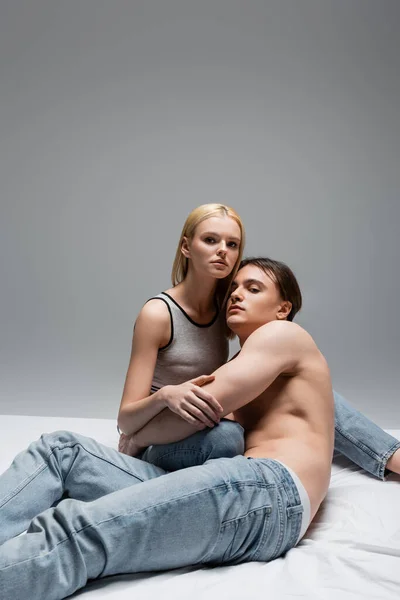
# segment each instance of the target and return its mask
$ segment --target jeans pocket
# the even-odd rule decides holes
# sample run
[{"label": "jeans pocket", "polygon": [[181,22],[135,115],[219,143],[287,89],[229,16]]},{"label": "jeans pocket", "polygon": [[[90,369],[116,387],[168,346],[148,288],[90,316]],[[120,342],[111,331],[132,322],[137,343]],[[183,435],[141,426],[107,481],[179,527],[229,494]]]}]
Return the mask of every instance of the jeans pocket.
[{"label": "jeans pocket", "polygon": [[264,540],[266,530],[271,512],[271,506],[266,505],[251,510],[245,515],[222,523],[218,538],[216,544],[211,552],[204,561],[210,564],[224,564],[222,563],[234,564],[251,561],[253,557],[257,552],[261,544]]},{"label": "jeans pocket", "polygon": [[284,548],[285,546],[285,552],[292,548],[296,543],[301,530],[302,516],[305,508],[301,505],[290,506],[286,508],[287,520],[291,522],[290,527],[290,534],[285,541]]}]

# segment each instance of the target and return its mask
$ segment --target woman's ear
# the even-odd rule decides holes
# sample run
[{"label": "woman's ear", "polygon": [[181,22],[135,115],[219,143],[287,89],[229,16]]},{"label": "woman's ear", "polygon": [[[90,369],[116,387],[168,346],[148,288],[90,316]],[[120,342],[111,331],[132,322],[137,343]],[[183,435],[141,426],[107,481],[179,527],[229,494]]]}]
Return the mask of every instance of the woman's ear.
[{"label": "woman's ear", "polygon": [[292,309],[292,303],[289,301],[283,301],[279,308],[278,312],[277,313],[277,319],[282,320],[286,319],[290,313]]},{"label": "woman's ear", "polygon": [[185,235],[182,240],[181,249],[182,254],[187,258],[190,258],[190,254],[189,241],[187,237]]}]

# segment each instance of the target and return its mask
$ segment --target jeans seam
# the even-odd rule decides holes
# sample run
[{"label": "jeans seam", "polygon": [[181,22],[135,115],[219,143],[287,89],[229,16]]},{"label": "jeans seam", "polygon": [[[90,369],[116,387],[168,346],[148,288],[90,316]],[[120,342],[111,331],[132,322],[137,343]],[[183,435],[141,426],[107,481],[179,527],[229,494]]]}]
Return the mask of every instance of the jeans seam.
[{"label": "jeans seam", "polygon": [[355,438],[349,433],[344,431],[338,426],[335,427],[336,432],[340,434],[344,438],[348,440],[353,444],[372,458],[376,460],[381,460],[381,456],[380,456],[370,448]]},{"label": "jeans seam", "polygon": [[157,457],[157,461],[169,456],[179,454],[200,454],[204,459],[205,457],[205,453],[201,450],[200,450],[193,448],[177,448],[170,451],[165,452],[165,453],[158,456]]},{"label": "jeans seam", "polygon": [[[64,444],[51,446],[51,451],[46,455],[48,460],[53,453],[54,455],[54,450],[62,450],[65,448],[74,448],[75,446],[79,446],[84,449],[87,453],[96,458],[104,462],[113,466],[137,479],[142,482],[144,481],[142,478],[132,474],[131,472],[125,469],[111,461],[94,453],[86,448],[80,441],[74,442],[67,442]],[[71,465],[65,478],[69,475],[72,465]]]},{"label": "jeans seam", "polygon": [[355,438],[349,433],[345,432],[337,425],[335,427],[335,431],[345,439],[349,441],[354,445],[360,450],[366,453],[367,455],[378,463],[378,468],[376,473],[378,478],[384,480],[386,464],[390,457],[400,446],[400,442],[395,442],[393,446],[382,455],[380,455],[375,452],[370,448]]},{"label": "jeans seam", "polygon": [[247,513],[238,517],[230,519],[227,520],[222,522],[221,526],[227,525],[247,519],[250,515],[259,511],[265,511],[267,515],[271,514],[272,510],[272,506],[269,504],[265,504],[263,505],[253,509],[248,510]]},{"label": "jeans seam", "polygon": [[248,561],[258,561],[260,555],[264,547],[269,531],[268,527],[270,519],[272,512],[272,506],[267,507],[265,517],[263,523],[263,531],[260,539],[255,550],[248,556]]},{"label": "jeans seam", "polygon": [[24,489],[31,481],[48,467],[47,463],[42,463],[36,470],[27,477],[15,488],[6,496],[0,504],[0,508],[4,507],[7,503]]},{"label": "jeans seam", "polygon": [[379,474],[382,479],[384,479],[385,473],[386,465],[389,459],[400,447],[400,441],[394,443],[392,447],[383,455],[382,460],[382,464],[379,469]]}]

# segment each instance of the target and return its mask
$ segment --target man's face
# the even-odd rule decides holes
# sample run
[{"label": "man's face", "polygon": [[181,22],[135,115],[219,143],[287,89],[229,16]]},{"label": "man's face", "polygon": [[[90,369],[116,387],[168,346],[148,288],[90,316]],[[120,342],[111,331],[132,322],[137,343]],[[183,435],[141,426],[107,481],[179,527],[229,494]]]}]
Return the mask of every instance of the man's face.
[{"label": "man's face", "polygon": [[254,265],[248,265],[239,270],[232,284],[231,293],[227,305],[227,323],[230,329],[240,337],[246,337],[259,327],[269,322],[279,319],[284,319],[290,311],[290,303],[282,301],[278,287],[271,277],[258,267]]}]

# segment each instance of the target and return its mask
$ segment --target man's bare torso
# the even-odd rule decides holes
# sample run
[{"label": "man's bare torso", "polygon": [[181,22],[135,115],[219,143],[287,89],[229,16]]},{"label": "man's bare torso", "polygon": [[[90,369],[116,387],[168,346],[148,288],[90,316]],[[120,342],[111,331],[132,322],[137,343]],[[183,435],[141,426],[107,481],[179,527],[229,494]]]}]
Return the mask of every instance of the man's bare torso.
[{"label": "man's bare torso", "polygon": [[326,493],[329,484],[333,447],[333,438],[334,416],[332,389],[328,366],[322,354],[315,347],[315,352],[301,363],[295,373],[280,376],[256,399],[233,413],[234,419],[244,427],[246,434],[245,438],[246,456],[278,459],[294,470],[301,480],[309,496],[311,505],[311,516],[313,517]]}]

